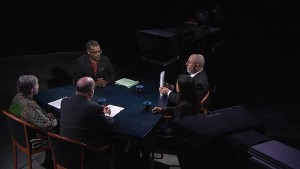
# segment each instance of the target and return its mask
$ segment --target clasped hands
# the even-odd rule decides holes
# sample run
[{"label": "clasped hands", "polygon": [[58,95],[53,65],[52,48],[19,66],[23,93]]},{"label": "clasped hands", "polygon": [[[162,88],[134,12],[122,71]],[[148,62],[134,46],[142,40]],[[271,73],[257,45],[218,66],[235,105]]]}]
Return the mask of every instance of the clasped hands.
[{"label": "clasped hands", "polygon": [[57,120],[55,116],[51,113],[47,113],[47,116],[50,120],[53,125],[53,126],[57,126]]},{"label": "clasped hands", "polygon": [[109,83],[107,81],[102,78],[98,78],[96,82],[95,80],[95,85],[98,87],[104,87]]}]

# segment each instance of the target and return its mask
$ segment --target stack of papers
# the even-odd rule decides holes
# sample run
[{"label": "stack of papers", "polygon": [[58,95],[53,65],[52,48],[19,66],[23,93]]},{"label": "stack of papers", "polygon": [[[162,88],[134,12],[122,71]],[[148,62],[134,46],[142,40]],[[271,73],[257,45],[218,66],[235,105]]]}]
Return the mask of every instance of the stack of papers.
[{"label": "stack of papers", "polygon": [[132,87],[133,86],[138,84],[139,82],[140,81],[136,81],[125,78],[123,78],[114,82],[116,83],[114,84],[126,86],[128,88]]}]

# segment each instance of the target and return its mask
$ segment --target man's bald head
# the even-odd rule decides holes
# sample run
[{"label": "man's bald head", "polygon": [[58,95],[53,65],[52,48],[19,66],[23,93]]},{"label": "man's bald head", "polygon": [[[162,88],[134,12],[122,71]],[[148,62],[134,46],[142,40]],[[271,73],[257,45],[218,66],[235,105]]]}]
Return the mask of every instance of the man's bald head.
[{"label": "man's bald head", "polygon": [[195,64],[199,64],[200,69],[203,69],[204,68],[205,60],[203,55],[199,54],[192,54],[190,57],[193,63]]},{"label": "man's bald head", "polygon": [[76,84],[76,92],[79,93],[84,94],[88,94],[93,88],[94,90],[95,84],[95,83],[93,79],[89,77],[83,77],[79,79]]}]

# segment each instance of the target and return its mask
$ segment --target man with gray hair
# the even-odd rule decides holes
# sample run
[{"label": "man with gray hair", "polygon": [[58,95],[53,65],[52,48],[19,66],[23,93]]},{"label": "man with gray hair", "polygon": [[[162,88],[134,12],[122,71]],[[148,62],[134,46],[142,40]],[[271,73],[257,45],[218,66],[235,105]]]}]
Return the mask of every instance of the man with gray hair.
[{"label": "man with gray hair", "polygon": [[[189,58],[185,65],[186,65],[186,69],[188,73],[193,79],[195,83],[197,91],[197,95],[200,101],[203,97],[204,97],[209,90],[209,83],[207,75],[205,71],[204,72],[205,59],[203,55],[199,54],[191,54]],[[163,95],[167,96],[168,98],[169,104],[174,105],[176,105],[178,98],[179,97],[177,92],[173,92],[174,86],[167,83],[166,82],[164,86],[159,88],[159,92]]]}]

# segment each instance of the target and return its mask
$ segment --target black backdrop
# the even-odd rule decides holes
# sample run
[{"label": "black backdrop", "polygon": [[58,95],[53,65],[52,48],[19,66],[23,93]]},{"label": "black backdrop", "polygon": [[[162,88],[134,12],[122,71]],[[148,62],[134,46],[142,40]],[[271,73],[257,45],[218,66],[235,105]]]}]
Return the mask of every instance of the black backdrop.
[{"label": "black backdrop", "polygon": [[166,28],[185,21],[189,15],[193,14],[195,5],[189,4],[178,4],[159,1],[143,2],[111,1],[103,2],[91,0],[87,1],[66,3],[62,2],[40,2],[36,3],[32,2],[28,2],[5,4],[1,5],[1,36],[2,48],[0,56],[17,55],[43,53],[61,51],[73,51],[82,50],[85,42],[89,39],[95,39],[100,41],[108,48],[113,48],[128,44],[128,42],[135,41],[134,30],[137,29]]},{"label": "black backdrop", "polygon": [[113,48],[130,44],[129,42],[135,43],[134,30],[139,29],[167,28],[187,20],[187,18],[194,17],[195,11],[200,8],[209,9],[215,4],[219,3],[224,6],[229,21],[232,25],[232,32],[246,41],[263,41],[268,47],[277,50],[279,45],[281,51],[295,51],[295,43],[298,43],[299,37],[297,34],[299,26],[297,10],[296,5],[286,0],[278,2],[262,2],[257,0],[253,1],[232,0],[224,2],[210,1],[181,1],[177,2],[162,0],[143,1],[133,2],[111,0],[111,1],[102,1],[90,0],[88,1],[59,2],[53,1],[22,1],[18,2],[2,1],[0,9],[1,9],[0,21],[1,25],[1,46],[0,56],[7,56],[44,53],[62,51],[75,51],[82,50],[86,40],[91,39],[96,39],[103,43],[106,48]]}]

